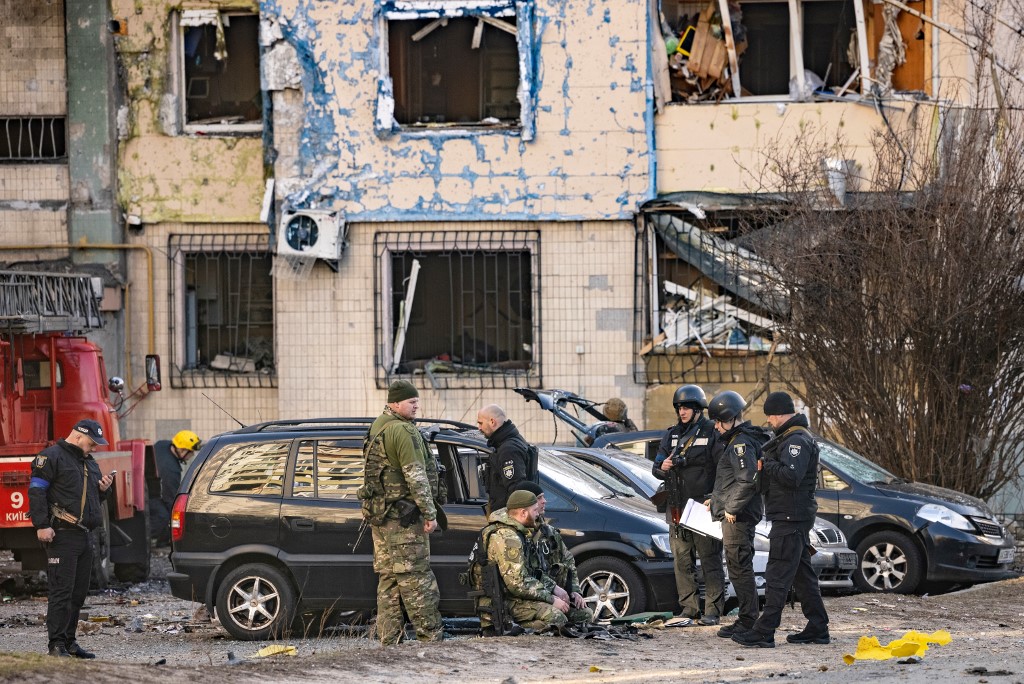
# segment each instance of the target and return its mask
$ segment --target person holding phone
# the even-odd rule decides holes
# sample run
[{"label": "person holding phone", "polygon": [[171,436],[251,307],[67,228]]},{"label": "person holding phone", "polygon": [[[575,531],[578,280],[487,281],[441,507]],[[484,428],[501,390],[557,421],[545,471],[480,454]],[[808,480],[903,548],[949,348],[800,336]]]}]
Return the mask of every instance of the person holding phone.
[{"label": "person holding phone", "polygon": [[113,481],[113,472],[104,476],[91,454],[97,446],[108,445],[102,426],[96,420],[84,419],[76,423],[67,438],[59,440],[39,453],[33,462],[29,487],[30,516],[37,535],[47,554],[48,601],[46,622],[48,637],[48,655],[92,659],[96,656],[77,644],[76,635],[80,612],[87,596],[95,551],[91,531],[102,523],[102,507]]}]

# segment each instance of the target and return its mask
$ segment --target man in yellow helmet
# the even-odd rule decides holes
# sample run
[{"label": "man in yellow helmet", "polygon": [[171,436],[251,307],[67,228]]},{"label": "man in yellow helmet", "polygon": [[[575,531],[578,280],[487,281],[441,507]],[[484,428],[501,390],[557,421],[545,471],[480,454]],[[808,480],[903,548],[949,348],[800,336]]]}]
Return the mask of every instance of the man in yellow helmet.
[{"label": "man in yellow helmet", "polygon": [[197,434],[189,430],[181,430],[170,440],[160,440],[153,445],[157,470],[160,480],[160,496],[150,496],[150,520],[155,546],[167,546],[170,542],[170,514],[181,480],[183,468],[189,457],[200,449],[201,441]]}]

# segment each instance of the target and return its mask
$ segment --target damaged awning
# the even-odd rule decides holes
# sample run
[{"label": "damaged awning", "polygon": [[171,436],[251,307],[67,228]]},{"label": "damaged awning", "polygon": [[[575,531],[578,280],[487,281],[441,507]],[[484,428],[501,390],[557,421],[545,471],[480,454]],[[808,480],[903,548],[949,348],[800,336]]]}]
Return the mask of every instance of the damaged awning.
[{"label": "damaged awning", "polygon": [[773,270],[767,262],[752,252],[702,230],[679,217],[668,214],[653,214],[649,220],[668,248],[680,258],[727,292],[760,308],[778,313],[786,313],[789,307],[788,298],[773,281]]}]

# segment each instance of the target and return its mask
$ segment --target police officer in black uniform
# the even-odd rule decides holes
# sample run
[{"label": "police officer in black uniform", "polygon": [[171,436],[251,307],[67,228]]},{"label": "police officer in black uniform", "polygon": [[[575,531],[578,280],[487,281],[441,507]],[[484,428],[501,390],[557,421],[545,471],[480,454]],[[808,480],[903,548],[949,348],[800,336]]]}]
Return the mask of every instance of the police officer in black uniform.
[{"label": "police officer in black uniform", "polygon": [[[673,555],[677,592],[682,616],[706,625],[718,625],[724,610],[724,575],[722,565],[722,544],[720,540],[694,532],[679,525],[680,516],[689,499],[701,503],[707,500],[714,486],[717,464],[716,454],[717,435],[713,422],[702,415],[708,404],[704,391],[698,385],[683,385],[674,392],[673,402],[678,418],[677,424],[667,430],[659,446],[652,472],[656,477],[665,480],[666,502],[666,519],[670,526],[670,543]],[[700,559],[705,581],[705,596],[704,615],[700,616],[698,587],[695,570],[694,552]]]},{"label": "police officer in black uniform", "polygon": [[97,421],[86,419],[78,422],[66,438],[43,450],[34,460],[29,487],[30,515],[39,540],[45,547],[48,559],[48,603],[46,619],[49,655],[90,659],[96,656],[77,645],[76,634],[80,611],[88,593],[94,553],[91,530],[101,524],[103,501],[113,480],[113,473],[103,476],[98,465],[90,454],[98,445],[108,445],[101,426]]},{"label": "police officer in black uniform", "polygon": [[813,525],[817,508],[815,497],[818,470],[819,450],[813,435],[809,432],[807,417],[796,413],[792,397],[784,392],[773,392],[765,399],[764,412],[776,435],[764,448],[764,462],[761,476],[767,518],[771,522],[769,559],[766,571],[766,602],[764,611],[751,630],[733,636],[734,641],[748,647],[774,647],[774,633],[780,624],[782,611],[791,588],[795,588],[796,594],[808,623],[801,632],[787,636],[787,642],[798,644],[828,644],[830,640],[828,629],[828,616],[821,598],[818,580],[809,560],[815,551],[809,542],[809,533]]},{"label": "police officer in black uniform", "polygon": [[488,458],[487,484],[486,482],[489,499],[487,509],[488,514],[505,507],[510,494],[518,489],[518,484],[528,479],[529,445],[500,406],[492,404],[480,409],[477,416],[477,426],[487,439],[487,444],[495,450]]},{"label": "police officer in black uniform", "polygon": [[743,420],[742,414],[746,407],[744,397],[733,391],[724,391],[712,398],[707,413],[714,421],[719,437],[720,454],[713,494],[708,502],[713,518],[722,522],[723,543],[729,576],[739,603],[739,614],[735,623],[720,627],[718,636],[727,638],[751,628],[758,618],[759,604],[753,567],[755,529],[763,514],[763,502],[757,486],[758,467],[762,446],[770,436],[766,431]]}]

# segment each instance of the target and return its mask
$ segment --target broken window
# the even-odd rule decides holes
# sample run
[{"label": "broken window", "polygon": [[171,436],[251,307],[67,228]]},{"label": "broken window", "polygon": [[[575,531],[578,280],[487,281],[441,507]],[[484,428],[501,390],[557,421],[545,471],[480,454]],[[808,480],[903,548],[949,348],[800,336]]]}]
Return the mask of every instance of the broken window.
[{"label": "broken window", "polygon": [[[819,0],[771,1],[754,0],[695,2],[666,0],[666,46],[670,51],[669,64],[674,101],[720,101],[723,97],[788,96],[803,100],[816,91],[832,95],[860,88],[857,66],[866,53],[865,37],[857,34],[857,12],[863,7],[852,0]],[[729,6],[727,21],[723,21],[721,6]]]},{"label": "broken window", "polygon": [[172,387],[276,387],[274,345],[273,280],[270,275],[272,256],[267,235],[240,234],[236,235],[174,235],[170,236],[171,296],[174,307],[172,322]]},{"label": "broken window", "polygon": [[383,64],[377,120],[377,129],[385,134],[403,128],[452,128],[517,129],[527,141],[533,137],[531,3],[511,0],[453,0],[449,1],[385,0],[381,2]]},{"label": "broken window", "polygon": [[207,10],[184,10],[179,15],[176,29],[179,81],[177,88],[180,104],[180,113],[186,131],[260,132],[262,128],[262,95],[260,83],[259,21],[257,15]]},{"label": "broken window", "polygon": [[688,213],[663,211],[646,215],[645,227],[638,246],[637,335],[637,381],[648,383],[724,383],[757,381],[765,375],[765,365],[771,358],[777,371],[790,372],[785,341],[775,337],[773,318],[789,310],[785,296],[773,288],[770,268],[757,254],[749,238],[740,239],[743,216],[725,215],[699,218]]},{"label": "broken window", "polygon": [[536,351],[539,320],[539,282],[538,278],[539,232],[510,230],[493,232],[453,232],[379,233],[375,236],[377,324],[377,382],[382,386],[396,375],[424,378],[433,387],[492,387],[539,386],[540,366]]}]

